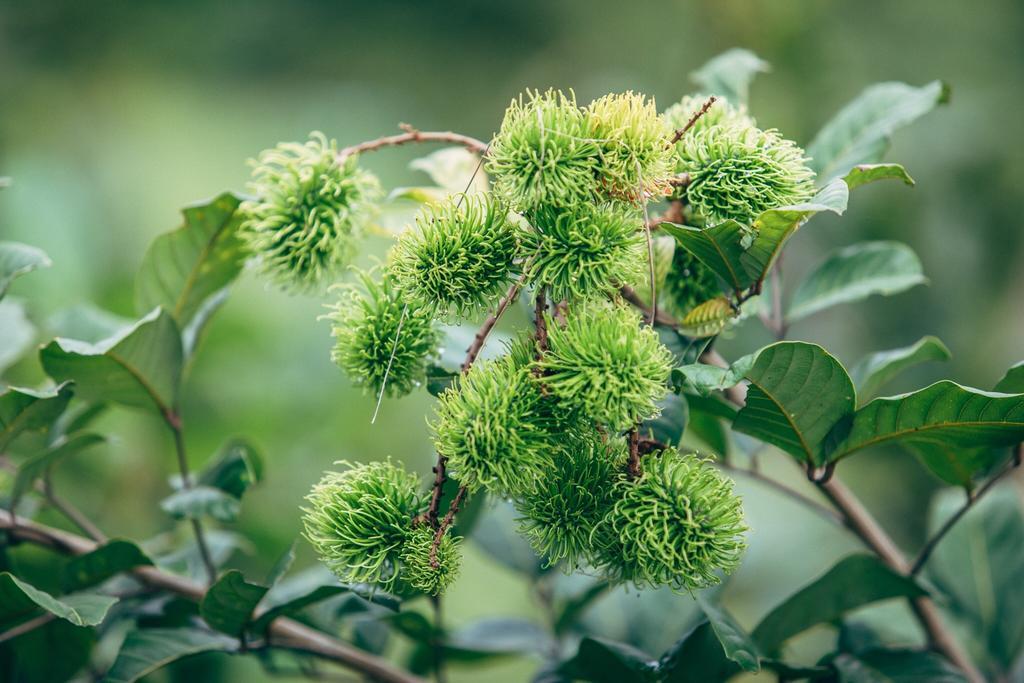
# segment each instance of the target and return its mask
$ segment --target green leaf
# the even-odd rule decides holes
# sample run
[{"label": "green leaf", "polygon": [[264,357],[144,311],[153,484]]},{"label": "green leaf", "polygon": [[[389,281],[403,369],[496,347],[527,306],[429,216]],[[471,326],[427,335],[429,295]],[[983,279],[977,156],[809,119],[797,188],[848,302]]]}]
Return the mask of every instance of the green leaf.
[{"label": "green leaf", "polygon": [[812,165],[822,183],[846,174],[854,165],[878,163],[888,148],[891,135],[899,128],[909,124],[949,99],[948,87],[938,80],[919,88],[896,82],[881,83],[869,87],[845,107],[821,130],[807,148],[807,153],[812,159]]},{"label": "green leaf", "polygon": [[178,229],[158,236],[151,244],[145,255],[136,280],[136,300],[138,311],[142,314],[160,305],[167,310],[183,331],[208,300],[230,284],[243,268],[244,248],[236,233],[244,218],[238,208],[243,198],[226,191],[213,199],[188,206],[183,210],[184,222]]},{"label": "green leaf", "polygon": [[864,299],[873,294],[892,295],[926,282],[919,259],[910,247],[898,242],[885,241],[859,243],[837,250],[805,278],[795,292],[787,317],[791,320],[797,320],[832,306]]},{"label": "green leaf", "polygon": [[132,325],[134,321],[114,314],[89,303],[85,303],[63,309],[52,315],[48,320],[48,325],[55,336],[68,338],[92,343],[96,343],[116,335]]},{"label": "green leaf", "polygon": [[268,587],[247,582],[240,571],[233,569],[223,574],[207,591],[200,604],[200,615],[212,628],[232,636],[240,636],[251,618],[256,607],[268,591]]},{"label": "green leaf", "polygon": [[448,370],[436,364],[432,364],[427,368],[426,379],[426,386],[429,393],[435,397],[439,396],[455,382],[460,374],[458,371]]},{"label": "green leaf", "polygon": [[685,399],[675,394],[670,394],[660,403],[661,413],[657,418],[644,421],[639,430],[641,434],[646,435],[650,433],[652,437],[660,443],[672,446],[678,445],[685,430],[688,422],[688,405]]},{"label": "green leaf", "polygon": [[480,157],[462,147],[451,147],[440,149],[409,163],[409,169],[425,172],[441,188],[451,193],[461,193],[465,191],[474,192],[487,192],[489,185],[487,177],[480,166]]},{"label": "green leaf", "polygon": [[841,654],[831,661],[838,674],[838,683],[966,683],[967,679],[943,657],[935,653],[904,649],[874,649],[857,655]]},{"label": "green leaf", "polygon": [[99,584],[116,575],[141,566],[151,566],[153,563],[137,545],[127,540],[114,539],[88,553],[71,558],[63,569],[62,585],[67,591],[77,590]]},{"label": "green leaf", "polygon": [[278,617],[296,614],[306,607],[338,595],[351,592],[349,588],[339,585],[320,585],[309,592],[271,607],[257,617],[253,623],[252,630],[257,633],[264,632],[271,622]]},{"label": "green leaf", "polygon": [[0,671],[12,676],[10,680],[20,683],[50,683],[75,680],[74,676],[90,661],[90,656],[96,643],[95,630],[89,627],[80,627],[63,620],[54,620],[42,626],[34,629],[0,645]]},{"label": "green leaf", "polygon": [[697,601],[708,620],[723,649],[725,655],[729,660],[738,664],[745,672],[756,672],[760,670],[760,654],[756,645],[750,637],[721,606],[712,603],[703,597],[698,595]]},{"label": "green leaf", "polygon": [[679,244],[724,280],[733,291],[738,292],[744,290],[753,283],[740,259],[745,250],[745,243],[748,233],[747,229],[737,221],[728,220],[703,229],[691,226],[662,222],[659,227],[668,234],[673,236]]},{"label": "green leaf", "polygon": [[996,449],[966,447],[938,439],[933,441],[913,442],[905,444],[910,451],[916,454],[923,464],[934,474],[946,483],[970,490],[974,488],[976,478],[987,471],[1005,455]]},{"label": "green leaf", "polygon": [[266,586],[273,587],[284,577],[291,568],[296,558],[296,550],[297,540],[293,540],[292,542],[271,568],[265,581]]},{"label": "green leaf", "polygon": [[862,401],[875,395],[881,387],[903,370],[928,361],[948,361],[952,356],[947,347],[935,336],[926,336],[909,346],[870,354],[857,363],[852,369],[850,373],[858,392],[858,397]]},{"label": "green leaf", "polygon": [[[1024,573],[1024,517],[1019,494],[1011,484],[994,488],[967,512],[936,547],[926,566],[928,575],[948,598],[950,608],[978,644],[976,651],[982,653],[989,669],[994,670],[993,680],[1005,678],[1024,653],[1024,583],[1020,580]],[[934,534],[966,501],[962,492],[948,490],[938,493],[929,521],[930,533]]]},{"label": "green leaf", "polygon": [[993,390],[997,392],[1006,393],[1024,393],[1024,360],[1010,368],[1005,375],[995,386]]},{"label": "green leaf", "polygon": [[602,580],[594,582],[583,591],[566,599],[558,608],[558,615],[553,627],[555,634],[560,635],[567,632],[574,627],[580,618],[595,601],[606,594],[612,586],[609,582]]},{"label": "green leaf", "polygon": [[489,556],[506,567],[530,577],[541,576],[547,569],[545,561],[535,553],[528,541],[515,531],[518,514],[509,501],[495,501],[493,506],[484,511],[471,535],[471,539]]},{"label": "green leaf", "polygon": [[15,300],[1,300],[0,305],[0,373],[18,361],[32,344],[36,334],[36,329],[26,316],[25,311],[21,303]]},{"label": "green leaf", "polygon": [[18,277],[40,268],[50,267],[52,263],[48,256],[41,250],[35,247],[21,243],[6,241],[0,241],[0,300],[4,297],[11,283]]},{"label": "green leaf", "polygon": [[240,500],[247,488],[260,481],[262,474],[262,459],[255,447],[244,439],[235,438],[227,442],[220,450],[210,465],[201,473],[198,483],[202,486],[206,486],[218,489]]},{"label": "green leaf", "polygon": [[123,643],[115,661],[104,679],[104,683],[131,683],[175,661],[196,654],[215,651],[232,652],[237,649],[237,641],[224,635],[194,628],[156,628],[129,631]]},{"label": "green leaf", "polygon": [[119,335],[95,344],[90,344],[60,337],[42,349],[41,360],[46,373],[58,380],[75,380],[77,393],[88,400],[117,402],[131,407],[152,409],[162,416],[169,414],[176,404],[179,390],[183,359],[180,333],[172,317],[162,309],[156,309]]},{"label": "green leaf", "polygon": [[11,510],[26,492],[30,491],[35,482],[44,475],[47,470],[55,465],[64,458],[73,455],[107,440],[103,437],[95,434],[84,433],[74,435],[48,448],[42,452],[26,460],[19,466],[11,492]]},{"label": "green leaf", "polygon": [[732,428],[778,447],[796,457],[798,461],[820,466],[827,462],[825,442],[833,427],[854,410],[856,403],[854,386],[843,366],[820,346],[803,342],[779,342],[758,351],[753,367],[744,374],[749,383],[745,405],[736,416]]},{"label": "green leaf", "polygon": [[596,683],[644,683],[658,680],[657,663],[645,653],[627,644],[596,637],[585,637],[580,643],[576,655],[561,666],[559,672],[576,680],[590,681]]},{"label": "green leaf", "polygon": [[708,681],[725,681],[741,671],[739,665],[725,656],[722,643],[708,619],[704,620],[696,626],[663,655],[659,667],[661,679],[665,683],[704,683]]},{"label": "green leaf", "polygon": [[696,363],[681,366],[672,370],[672,381],[678,392],[687,389],[695,392],[701,396],[708,396],[715,391],[723,391],[740,383],[753,366],[757,358],[757,353],[738,358],[728,369],[702,363]]},{"label": "green leaf", "polygon": [[702,444],[719,456],[727,456],[730,449],[730,441],[723,419],[731,423],[737,413],[736,409],[715,398],[688,394],[684,394],[689,408],[689,418],[684,435],[684,440],[689,441],[691,437],[701,440]]},{"label": "green leaf", "polygon": [[879,180],[892,179],[901,180],[905,185],[914,186],[915,182],[902,165],[893,163],[884,163],[882,164],[859,164],[850,169],[843,178],[850,190]]},{"label": "green leaf", "polygon": [[837,620],[849,611],[868,604],[896,597],[916,598],[927,594],[914,580],[894,572],[873,555],[855,554],[843,558],[825,574],[798,591],[772,610],[755,629],[752,636],[763,653],[774,653],[787,640],[818,624]]},{"label": "green leaf", "polygon": [[770,70],[769,64],[747,49],[733,48],[715,57],[691,74],[691,78],[707,93],[722,96],[735,105],[747,104],[750,84],[756,75]]},{"label": "green leaf", "polygon": [[46,430],[65,410],[73,393],[70,383],[64,383],[52,389],[39,391],[25,388],[9,387],[0,394],[0,452],[5,451],[15,437],[24,432]]},{"label": "green leaf", "polygon": [[898,396],[875,399],[855,412],[836,432],[830,442],[836,442],[829,448],[828,461],[835,461],[868,447],[896,441],[907,444],[941,443],[949,447],[969,448],[1011,446],[1024,440],[1024,394],[1006,394],[986,392],[961,386],[945,379],[917,391]]},{"label": "green leaf", "polygon": [[165,512],[178,519],[198,519],[208,516],[223,522],[230,522],[235,520],[240,510],[240,504],[239,499],[219,489],[201,485],[177,491],[161,501],[161,507]]},{"label": "green leaf", "polygon": [[726,296],[718,296],[696,306],[688,312],[680,322],[680,332],[689,337],[699,339],[719,335],[737,315],[738,311],[734,309],[732,302]]},{"label": "green leaf", "polygon": [[22,581],[8,572],[0,572],[0,624],[10,625],[10,622],[29,615],[38,607],[77,626],[95,626],[102,622],[111,606],[119,600],[115,597],[91,593],[77,593],[56,597],[29,584]]},{"label": "green leaf", "polygon": [[542,654],[552,646],[552,641],[546,629],[534,622],[523,618],[505,617],[481,619],[459,628],[445,639],[445,646],[465,651],[493,654],[504,654],[519,653]]}]

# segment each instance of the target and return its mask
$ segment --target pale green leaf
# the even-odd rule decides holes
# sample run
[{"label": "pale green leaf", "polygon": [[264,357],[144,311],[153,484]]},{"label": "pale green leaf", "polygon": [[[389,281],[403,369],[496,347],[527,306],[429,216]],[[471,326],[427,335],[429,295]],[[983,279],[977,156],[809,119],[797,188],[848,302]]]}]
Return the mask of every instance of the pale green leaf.
[{"label": "pale green leaf", "polygon": [[688,312],[680,322],[679,332],[691,338],[698,339],[715,336],[724,330],[737,313],[729,299],[724,296],[718,296],[696,306]]},{"label": "pale green leaf", "polygon": [[156,309],[119,335],[94,344],[59,337],[41,350],[41,360],[44,368],[50,376],[58,380],[74,380],[78,394],[88,400],[117,402],[128,406],[155,410],[159,415],[166,415],[176,406],[182,369],[183,357],[180,332],[172,317],[162,309]]},{"label": "pale green leaf", "polygon": [[50,267],[52,263],[47,255],[41,250],[35,247],[21,243],[6,241],[0,241],[0,300],[4,297],[11,282],[18,277],[40,268]]},{"label": "pale green leaf", "polygon": [[739,48],[733,48],[715,57],[691,74],[691,78],[707,93],[725,97],[730,102],[737,105],[747,104],[750,84],[757,74],[769,71],[769,64],[751,51]]},{"label": "pale green leaf", "polygon": [[55,597],[19,579],[8,572],[1,572],[0,577],[0,623],[7,623],[11,618],[20,614],[30,614],[34,607],[40,608],[77,626],[94,626],[102,622],[111,606],[118,601],[116,597],[91,593],[76,593]]},{"label": "pale green leaf", "polygon": [[115,661],[104,679],[104,683],[131,683],[177,660],[200,653],[213,651],[232,652],[237,648],[237,641],[222,634],[194,628],[156,628],[132,630],[128,632]]},{"label": "pale green leaf", "polygon": [[31,345],[36,335],[36,329],[26,316],[25,311],[21,303],[15,300],[8,299],[0,301],[0,373],[19,360]]},{"label": "pale green leaf", "polygon": [[843,178],[850,190],[880,180],[890,179],[899,180],[910,186],[914,186],[915,182],[902,165],[893,163],[882,163],[880,164],[859,164],[850,169]]},{"label": "pale green leaf", "polygon": [[747,372],[752,368],[757,357],[756,353],[738,358],[728,369],[702,363],[694,363],[680,366],[672,370],[672,380],[678,391],[688,389],[697,393],[702,396],[707,396],[716,391],[723,391],[734,386],[743,380]]},{"label": "pale green leaf", "polygon": [[425,172],[437,186],[451,193],[474,192],[487,192],[489,186],[487,175],[480,166],[480,157],[462,147],[450,147],[437,150],[424,157],[413,160],[409,165],[410,169]]},{"label": "pale green leaf", "polygon": [[131,326],[134,321],[114,314],[89,303],[85,303],[61,310],[51,316],[48,320],[50,331],[56,336],[92,343],[96,343],[114,336]]},{"label": "pale green leaf", "polygon": [[926,282],[919,259],[910,247],[901,243],[889,241],[876,241],[855,244],[835,251],[803,280],[794,294],[787,317],[794,321],[838,304],[854,302],[868,297],[873,294],[892,295]]},{"label": "pale green leaf", "polygon": [[896,82],[881,83],[868,87],[824,126],[807,148],[807,153],[812,159],[812,165],[822,183],[846,174],[854,165],[878,163],[888,147],[891,135],[899,128],[909,124],[948,100],[948,87],[941,82],[935,81],[919,88]]},{"label": "pale green leaf", "polygon": [[223,522],[230,522],[235,520],[240,510],[240,504],[239,499],[224,491],[210,486],[195,486],[177,491],[161,501],[161,507],[165,512],[178,519],[198,519],[208,516]]},{"label": "pale green leaf", "polygon": [[859,399],[862,401],[875,395],[880,388],[903,370],[928,361],[948,361],[952,356],[947,347],[935,336],[926,336],[909,346],[870,354],[855,364],[850,373],[855,385],[857,386]]}]

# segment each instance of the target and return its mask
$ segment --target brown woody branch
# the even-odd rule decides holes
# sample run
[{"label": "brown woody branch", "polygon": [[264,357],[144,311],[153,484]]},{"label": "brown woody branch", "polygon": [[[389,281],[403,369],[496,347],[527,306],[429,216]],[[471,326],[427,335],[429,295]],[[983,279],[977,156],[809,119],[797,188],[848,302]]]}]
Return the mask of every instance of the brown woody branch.
[{"label": "brown woody branch", "polygon": [[406,124],[399,124],[405,132],[398,134],[382,137],[346,147],[339,151],[337,159],[341,161],[354,154],[376,150],[386,147],[398,146],[411,143],[434,142],[449,143],[463,147],[471,152],[483,155],[487,149],[487,143],[472,137],[450,131],[436,132],[420,131]]},{"label": "brown woody branch", "polygon": [[718,99],[714,96],[710,96],[701,107],[689,120],[684,126],[676,131],[668,145],[670,147],[676,144],[696,123],[710,108]]}]

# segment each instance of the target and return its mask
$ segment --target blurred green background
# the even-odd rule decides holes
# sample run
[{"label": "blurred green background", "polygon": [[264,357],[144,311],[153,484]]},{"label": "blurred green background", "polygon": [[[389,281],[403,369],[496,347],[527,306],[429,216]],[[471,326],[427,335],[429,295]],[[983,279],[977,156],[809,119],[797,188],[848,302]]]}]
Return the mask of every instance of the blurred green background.
[{"label": "blurred green background", "polygon": [[[134,272],[150,239],[180,224],[179,207],[227,189],[245,190],[247,160],[263,148],[321,129],[344,145],[393,132],[399,122],[487,137],[495,131],[508,100],[527,87],[574,88],[582,103],[609,91],[631,89],[651,94],[664,109],[690,89],[689,72],[727,47],[749,47],[774,66],[753,85],[751,107],[759,122],[805,144],[840,106],[876,80],[903,80],[916,86],[939,77],[952,84],[953,102],[897,135],[888,159],[902,162],[919,183],[914,189],[887,182],[855,192],[846,217],[820,217],[799,234],[785,260],[789,289],[832,248],[864,239],[898,239],[914,247],[931,282],[897,297],[832,309],[794,327],[792,336],[821,343],[849,365],[866,352],[910,344],[924,334],[940,335],[955,355],[946,367],[931,365],[907,374],[893,390],[914,388],[942,376],[987,389],[1024,353],[1024,148],[1020,112],[1024,106],[1024,5],[1018,0],[991,0],[985,3],[789,0],[715,0],[684,2],[413,2],[268,2],[16,2],[0,1],[0,173],[14,180],[0,195],[0,238],[29,242],[49,252],[55,266],[17,282],[11,293],[25,303],[44,342],[54,313],[91,300],[119,315],[131,316]],[[372,427],[373,397],[360,394],[329,361],[330,338],[320,299],[287,296],[246,274],[216,319],[191,373],[184,410],[191,456],[197,466],[230,435],[250,436],[266,453],[266,480],[248,497],[238,526],[254,543],[238,564],[261,574],[298,534],[302,495],[334,460],[400,459],[426,475],[434,458],[424,421],[433,400],[424,391],[402,401],[387,401]],[[64,467],[58,486],[112,535],[147,538],[172,525],[156,506],[174,466],[170,440],[157,422],[138,413],[115,411],[103,419],[116,441]],[[726,590],[725,601],[747,625],[854,545],[851,539],[762,488],[740,480],[752,529],[747,560]],[[910,551],[922,542],[928,501],[938,484],[905,452],[881,451],[844,464],[844,476]],[[446,608],[449,622],[456,625],[487,615],[537,616],[540,609],[523,579],[474,546]],[[685,596],[645,598],[619,592],[607,597],[592,616],[599,630],[655,649],[681,635],[691,600]],[[385,150],[363,160],[389,187],[426,183],[407,163],[433,149]],[[456,680],[522,681],[537,664],[512,658],[486,670],[456,672]],[[206,658],[199,680],[259,679],[258,669]],[[749,352],[769,339],[750,324],[722,346],[729,356]],[[7,378],[25,384],[41,380],[39,367],[29,360],[12,368]],[[799,485],[799,473],[777,456],[768,470]],[[382,254],[387,240],[370,238],[367,252]],[[300,543],[300,564],[313,562]]]}]

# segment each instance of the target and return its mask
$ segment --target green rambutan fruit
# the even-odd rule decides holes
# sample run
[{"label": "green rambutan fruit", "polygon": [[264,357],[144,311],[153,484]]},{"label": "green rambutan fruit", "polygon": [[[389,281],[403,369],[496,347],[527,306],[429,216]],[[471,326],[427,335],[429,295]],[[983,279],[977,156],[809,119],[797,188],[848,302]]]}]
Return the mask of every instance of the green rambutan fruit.
[{"label": "green rambutan fruit", "polygon": [[642,419],[648,419],[659,415],[658,402],[664,398],[668,390],[666,383],[673,365],[673,355],[660,341],[657,333],[653,328],[641,325],[639,314],[623,305],[591,305],[573,309],[563,327],[553,320],[548,321],[548,349],[534,365],[541,371],[544,386],[565,407],[615,431],[626,430]]},{"label": "green rambutan fruit", "polygon": [[353,258],[357,243],[374,211],[374,203],[380,196],[380,186],[375,176],[359,167],[357,157],[352,155],[339,163],[335,141],[329,141],[320,133],[314,132],[307,143],[284,143],[263,152],[254,160],[251,186],[256,198],[243,204],[242,209],[246,217],[239,234],[249,251],[259,259],[260,269],[284,287],[293,290],[314,290],[338,274]]},{"label": "green rambutan fruit", "polygon": [[533,230],[524,231],[523,252],[529,255],[526,270],[527,280],[536,287],[548,287],[553,300],[590,298],[614,292],[623,284],[630,283],[642,277],[647,270],[647,257],[643,218],[639,211],[623,203],[616,202],[597,205],[580,205],[570,208],[544,207],[528,215]]},{"label": "green rambutan fruit", "polygon": [[440,334],[434,327],[433,314],[430,308],[405,301],[387,273],[380,281],[373,280],[369,273],[359,272],[362,289],[353,284],[340,285],[341,297],[325,317],[332,321],[332,333],[336,341],[330,357],[357,384],[377,395],[383,387],[387,396],[404,396],[425,381],[427,364],[440,345]]},{"label": "green rambutan fruit", "polygon": [[420,524],[410,531],[405,541],[400,554],[401,566],[401,580],[409,586],[430,596],[440,595],[455,581],[459,574],[462,560],[460,548],[462,537],[454,536],[450,529],[446,530],[438,544],[434,559],[436,566],[430,560],[436,532],[432,527],[426,524]]},{"label": "green rambutan fruit", "polygon": [[437,307],[440,313],[466,316],[489,306],[503,294],[515,272],[514,260],[517,255],[521,228],[509,218],[508,210],[504,203],[489,194],[457,195],[438,204],[429,204],[416,218],[416,228],[403,232],[392,251],[389,268],[402,292],[416,302]]},{"label": "green rambutan fruit", "polygon": [[[687,131],[686,135],[696,134],[714,126],[725,125],[737,125],[751,127],[756,125],[754,119],[748,114],[745,106],[733,106],[728,100],[721,96],[716,96],[716,101],[710,106],[706,112],[697,119],[692,127]],[[677,103],[665,110],[663,116],[668,126],[674,131],[683,129],[695,114],[700,111],[710,96],[703,94],[692,94],[685,96]]]},{"label": "green rambutan fruit", "polygon": [[806,201],[814,194],[814,174],[802,149],[773,130],[763,130],[747,125],[733,124],[713,126],[699,132],[685,134],[677,147],[680,171],[690,176],[684,195],[698,222],[711,225],[730,219],[749,226],[763,211]]},{"label": "green rambutan fruit", "polygon": [[670,313],[680,319],[684,317],[696,306],[721,294],[721,287],[715,273],[685,249],[677,245],[673,254],[670,268],[664,279],[661,297]]},{"label": "green rambutan fruit", "polygon": [[306,497],[307,506],[302,508],[305,538],[311,543],[322,562],[344,582],[379,584],[388,588],[396,580],[399,557],[410,531],[411,520],[423,511],[424,505],[419,492],[419,480],[417,476],[390,462],[355,464],[341,461],[344,471],[328,471]]},{"label": "green rambutan fruit", "polygon": [[586,109],[591,137],[598,141],[600,160],[597,170],[604,192],[610,196],[639,203],[649,196],[665,195],[668,188],[667,180],[673,171],[674,151],[669,144],[673,131],[658,113],[654,102],[641,94],[627,92],[620,94],[610,94],[596,100]]},{"label": "green rambutan fruit", "polygon": [[507,198],[515,210],[522,212],[542,206],[571,206],[592,201],[598,196],[600,184],[596,176],[599,149],[588,128],[588,117],[577,105],[573,94],[566,95],[559,91],[549,90],[545,93],[527,92],[526,100],[522,96],[512,101],[506,112],[499,131],[490,144],[486,169],[493,179],[496,191]]},{"label": "green rambutan fruit", "polygon": [[522,517],[519,521],[519,531],[528,539],[535,551],[551,564],[564,560],[570,569],[576,568],[592,555],[595,529],[615,502],[615,484],[622,477],[628,449],[623,439],[614,438],[604,442],[595,431],[563,439],[548,464],[529,490],[522,493],[516,503],[516,508]]},{"label": "green rambutan fruit", "polygon": [[746,531],[741,499],[733,492],[733,482],[707,462],[691,454],[681,454],[673,448],[644,457],[644,472],[636,480],[622,479],[616,485],[616,502],[606,515],[602,523],[615,542],[602,549],[599,565],[613,580],[630,582],[639,587],[654,587],[668,585],[678,590],[695,590],[718,584],[720,579],[716,572],[730,573],[738,566],[746,545],[743,535]]},{"label": "green rambutan fruit", "polygon": [[439,454],[446,457],[448,467],[463,485],[472,493],[482,488],[500,495],[513,494],[531,485],[531,480],[546,461],[550,438],[540,406],[541,394],[528,369],[517,365],[507,357],[478,362],[439,397],[436,418],[431,424],[435,446]]}]

